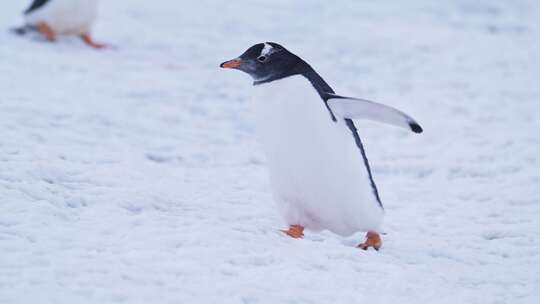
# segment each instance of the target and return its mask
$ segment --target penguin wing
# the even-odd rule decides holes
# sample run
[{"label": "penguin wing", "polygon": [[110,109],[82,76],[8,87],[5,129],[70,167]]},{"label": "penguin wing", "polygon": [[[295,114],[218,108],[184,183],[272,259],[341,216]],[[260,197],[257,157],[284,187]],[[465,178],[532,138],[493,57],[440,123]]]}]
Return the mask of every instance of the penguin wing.
[{"label": "penguin wing", "polygon": [[51,0],[34,0],[30,6],[24,12],[25,15],[29,14],[34,11],[40,8],[46,4],[46,3],[50,1]]},{"label": "penguin wing", "polygon": [[347,119],[365,119],[384,123],[408,129],[416,133],[422,133],[423,131],[422,127],[411,117],[404,113],[394,108],[378,103],[362,99],[345,97],[329,93],[327,103],[333,113],[340,117]]}]

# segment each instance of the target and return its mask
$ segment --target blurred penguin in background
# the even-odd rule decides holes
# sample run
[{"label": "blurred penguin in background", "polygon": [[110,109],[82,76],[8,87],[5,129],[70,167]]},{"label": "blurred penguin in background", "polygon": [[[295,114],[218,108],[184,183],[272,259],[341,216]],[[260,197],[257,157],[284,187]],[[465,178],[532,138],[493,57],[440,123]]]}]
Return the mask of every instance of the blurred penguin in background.
[{"label": "blurred penguin in background", "polygon": [[77,35],[89,46],[93,48],[100,49],[107,47],[107,44],[98,43],[93,40],[91,36],[91,29],[96,19],[97,15],[99,0],[33,0],[32,4],[24,11],[25,25],[13,30],[16,33],[22,35],[31,32],[37,32],[44,36],[48,41],[52,42],[56,41],[59,35]]}]

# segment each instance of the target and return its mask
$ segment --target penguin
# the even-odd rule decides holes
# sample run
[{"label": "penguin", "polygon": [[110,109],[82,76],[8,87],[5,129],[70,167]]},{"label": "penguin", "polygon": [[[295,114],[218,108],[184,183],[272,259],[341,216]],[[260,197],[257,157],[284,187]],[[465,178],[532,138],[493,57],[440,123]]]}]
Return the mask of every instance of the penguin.
[{"label": "penguin", "polygon": [[344,237],[359,232],[367,232],[365,240],[357,246],[365,250],[372,248],[379,250],[382,245],[380,231],[384,213],[383,206],[362,141],[354,120],[363,119],[380,122],[404,128],[415,133],[422,133],[423,129],[413,118],[394,108],[368,100],[338,95],[322,77],[305,61],[277,43],[267,42],[253,45],[239,57],[222,63],[221,68],[241,70],[253,77],[254,95],[254,114],[257,132],[266,156],[274,200],[289,227],[284,233],[293,238],[303,238],[305,228],[314,231],[327,230]]},{"label": "penguin", "polygon": [[100,49],[107,47],[106,44],[95,42],[92,38],[90,32],[97,16],[99,0],[34,0],[31,4],[23,13],[26,24],[21,27],[13,29],[13,32],[22,35],[30,31],[36,31],[42,34],[48,41],[52,42],[56,41],[59,35],[77,35],[89,46],[93,48]]}]

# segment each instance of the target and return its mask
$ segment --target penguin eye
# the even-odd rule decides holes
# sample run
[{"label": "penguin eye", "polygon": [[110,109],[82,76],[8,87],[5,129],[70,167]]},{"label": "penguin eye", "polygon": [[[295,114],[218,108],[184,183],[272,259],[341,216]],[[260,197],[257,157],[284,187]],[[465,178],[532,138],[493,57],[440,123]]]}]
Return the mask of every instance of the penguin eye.
[{"label": "penguin eye", "polygon": [[267,59],[267,57],[265,56],[260,56],[256,59],[260,62],[265,62]]}]

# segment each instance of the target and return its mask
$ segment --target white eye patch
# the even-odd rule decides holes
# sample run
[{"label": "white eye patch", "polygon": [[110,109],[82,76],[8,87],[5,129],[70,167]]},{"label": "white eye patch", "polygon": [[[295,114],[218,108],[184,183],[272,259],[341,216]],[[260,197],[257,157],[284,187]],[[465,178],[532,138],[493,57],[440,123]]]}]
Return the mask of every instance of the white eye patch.
[{"label": "white eye patch", "polygon": [[269,44],[268,43],[264,43],[264,46],[260,54],[260,56],[268,56],[270,54],[274,52],[274,48]]}]

